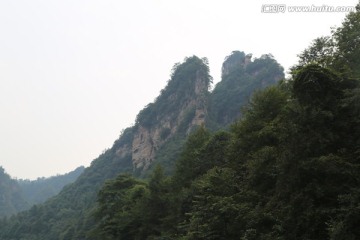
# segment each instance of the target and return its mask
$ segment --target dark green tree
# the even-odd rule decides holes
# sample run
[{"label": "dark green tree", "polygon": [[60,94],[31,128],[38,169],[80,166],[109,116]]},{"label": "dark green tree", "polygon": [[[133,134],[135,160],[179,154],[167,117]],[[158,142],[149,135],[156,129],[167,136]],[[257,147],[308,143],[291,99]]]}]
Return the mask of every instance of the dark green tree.
[{"label": "dark green tree", "polygon": [[175,185],[179,188],[185,187],[189,187],[191,183],[198,175],[197,171],[198,171],[200,166],[198,165],[200,161],[199,156],[201,148],[205,145],[210,138],[210,132],[203,126],[201,126],[190,135],[187,140],[185,144],[184,149],[179,158],[176,164],[176,170],[172,179]]},{"label": "dark green tree", "polygon": [[101,190],[98,195],[98,206],[95,214],[98,224],[96,228],[91,234],[99,239],[143,239],[143,230],[138,230],[142,225],[142,212],[141,212],[148,190],[145,183],[128,175],[120,175],[114,180],[108,181]]}]

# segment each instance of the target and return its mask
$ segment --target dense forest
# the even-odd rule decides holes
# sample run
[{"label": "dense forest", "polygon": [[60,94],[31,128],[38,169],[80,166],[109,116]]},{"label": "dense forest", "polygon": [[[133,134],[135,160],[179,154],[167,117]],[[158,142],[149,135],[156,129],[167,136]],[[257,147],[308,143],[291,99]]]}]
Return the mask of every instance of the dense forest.
[{"label": "dense forest", "polygon": [[124,130],[112,147],[100,155],[73,184],[68,185],[56,196],[45,202],[15,216],[2,219],[0,225],[0,239],[8,240],[93,239],[240,239],[244,240],[259,239],[310,239],[353,240],[360,239],[360,161],[359,157],[360,147],[360,4],[355,12],[349,13],[341,26],[333,30],[331,36],[316,38],[312,44],[299,55],[299,63],[292,67],[289,79],[284,79],[283,69],[269,53],[253,60],[251,54],[235,51],[225,59],[222,70],[222,79],[210,93],[211,78],[206,60],[193,56],[174,66],[169,82],[156,100],[145,107],[138,115],[135,125]]},{"label": "dense forest", "polygon": [[299,64],[293,67],[290,78],[255,94],[244,112],[243,118],[232,124],[229,130],[213,132],[201,127],[190,135],[177,161],[175,173],[167,177],[159,164],[147,181],[137,179],[130,175],[120,175],[114,180],[108,181],[99,193],[96,212],[97,226],[91,233],[99,239],[338,239],[359,239],[360,205],[360,164],[359,160],[360,142],[359,70],[360,48],[360,6],[355,13],[350,13],[341,27],[334,31],[332,36],[316,39],[310,47],[300,54]]}]

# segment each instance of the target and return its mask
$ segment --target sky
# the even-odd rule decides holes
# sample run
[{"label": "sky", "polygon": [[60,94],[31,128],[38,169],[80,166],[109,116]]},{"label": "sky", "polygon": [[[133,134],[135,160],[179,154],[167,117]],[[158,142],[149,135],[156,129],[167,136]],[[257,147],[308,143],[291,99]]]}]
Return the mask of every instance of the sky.
[{"label": "sky", "polygon": [[352,0],[335,1],[329,0],[279,0],[275,1],[265,0],[248,1],[232,0],[137,0],[130,1],[112,0],[0,0],[0,164],[13,178],[32,179],[66,173],[80,166],[87,166],[119,137],[122,130],[134,124],[137,113],[156,98],[169,79],[172,66],[188,56],[208,57],[210,65],[210,71],[215,83],[219,81],[222,62],[233,50],[239,50],[257,57],[270,52],[286,70],[297,62],[297,55],[317,37],[329,35],[332,27],[339,26],[347,13],[327,12],[289,12],[287,8],[282,13],[268,13],[270,3],[291,6],[355,6],[358,1]]}]

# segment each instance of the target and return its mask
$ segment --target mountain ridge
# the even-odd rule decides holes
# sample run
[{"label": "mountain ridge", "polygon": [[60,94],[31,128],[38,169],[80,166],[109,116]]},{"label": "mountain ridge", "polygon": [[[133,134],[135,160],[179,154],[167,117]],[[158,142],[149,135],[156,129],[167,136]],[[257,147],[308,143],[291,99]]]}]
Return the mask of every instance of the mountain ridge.
[{"label": "mountain ridge", "polygon": [[[259,79],[260,74],[247,78],[245,82],[249,85],[245,97],[226,100],[229,96],[245,93],[240,90],[244,74],[233,74],[244,69],[243,63],[236,62],[231,63],[236,71],[230,71],[227,77],[233,79],[227,84],[218,83],[212,92],[208,92],[213,78],[209,75],[208,59],[194,56],[186,58],[183,63],[175,64],[169,81],[155,101],[147,105],[137,116],[134,126],[124,129],[119,137],[110,148],[105,151],[88,166],[74,183],[67,186],[56,196],[52,198],[47,202],[18,215],[19,224],[25,227],[35,221],[38,227],[32,228],[27,232],[19,232],[18,237],[29,239],[89,239],[86,233],[93,227],[92,209],[96,206],[97,194],[105,181],[114,178],[121,173],[126,173],[146,178],[156,164],[162,164],[165,168],[167,174],[172,174],[175,162],[178,157],[188,135],[195,129],[203,125],[213,130],[227,127],[228,123],[238,118],[238,113],[227,117],[227,121],[220,121],[213,116],[225,115],[220,110],[231,107],[236,108],[237,113],[248,102],[248,98],[255,89],[259,89],[279,81],[279,76],[284,76],[282,67],[269,55],[262,57],[269,62],[262,64],[254,65],[258,60],[247,59],[247,66],[253,66],[259,73],[274,72],[277,73],[265,79]],[[210,105],[219,99],[225,100],[215,108]],[[270,62],[274,63],[269,71],[266,64]],[[231,59],[232,55],[240,53],[235,51],[226,59]],[[44,221],[44,213],[51,221]],[[211,97],[214,92],[218,94],[217,98]],[[221,81],[226,81],[225,76]],[[241,56],[246,54],[240,52]],[[263,85],[264,81],[269,83]],[[236,87],[231,85],[236,83]],[[232,95],[227,94],[231,91]]]},{"label": "mountain ridge", "polygon": [[9,216],[25,210],[30,209],[33,205],[42,203],[59,193],[64,186],[71,183],[75,181],[78,176],[83,172],[84,168],[85,167],[81,166],[70,172],[65,174],[53,176],[47,178],[43,177],[35,180],[13,179],[10,175],[6,173],[4,168],[0,167],[0,217]]}]

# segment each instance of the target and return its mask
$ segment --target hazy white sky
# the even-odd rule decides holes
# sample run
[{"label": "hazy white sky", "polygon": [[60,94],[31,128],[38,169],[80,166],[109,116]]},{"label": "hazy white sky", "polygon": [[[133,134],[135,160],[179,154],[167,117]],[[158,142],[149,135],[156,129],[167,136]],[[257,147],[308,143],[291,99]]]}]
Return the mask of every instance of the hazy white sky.
[{"label": "hazy white sky", "polygon": [[[221,65],[225,57],[235,50],[241,50],[256,56],[270,52],[287,69],[296,62],[296,57],[313,39],[330,33],[330,27],[340,25],[346,13],[261,13],[262,5],[275,2],[264,0],[249,1],[231,0],[138,0],[130,1],[108,0],[1,0],[0,6],[0,164],[13,177],[31,179],[68,172],[81,165],[86,166],[117,139],[121,130],[133,124],[137,112],[155,98],[166,84],[173,65],[188,56],[208,57],[214,82],[219,82]],[[334,1],[330,0],[292,1],[278,0],[276,4],[305,5],[356,6],[357,0]]]}]

